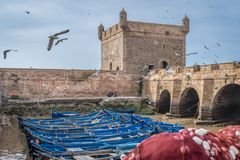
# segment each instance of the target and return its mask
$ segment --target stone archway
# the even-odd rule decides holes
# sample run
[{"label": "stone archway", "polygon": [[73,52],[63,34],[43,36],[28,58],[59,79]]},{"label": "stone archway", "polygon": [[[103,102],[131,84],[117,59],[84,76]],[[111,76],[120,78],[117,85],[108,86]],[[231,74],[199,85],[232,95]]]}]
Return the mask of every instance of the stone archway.
[{"label": "stone archway", "polygon": [[170,111],[170,103],[171,99],[170,92],[167,90],[163,90],[160,95],[159,101],[157,103],[157,112],[160,113],[166,113]]},{"label": "stone archway", "polygon": [[199,102],[199,97],[197,92],[194,88],[188,87],[190,88],[186,88],[182,93],[180,97],[179,108],[179,115],[182,117],[197,117],[199,110],[198,112]]},{"label": "stone archway", "polygon": [[224,86],[219,90],[214,98],[213,102],[212,115],[213,120],[223,120],[227,119],[232,120],[240,120],[240,85],[236,84],[229,84],[225,86]]}]

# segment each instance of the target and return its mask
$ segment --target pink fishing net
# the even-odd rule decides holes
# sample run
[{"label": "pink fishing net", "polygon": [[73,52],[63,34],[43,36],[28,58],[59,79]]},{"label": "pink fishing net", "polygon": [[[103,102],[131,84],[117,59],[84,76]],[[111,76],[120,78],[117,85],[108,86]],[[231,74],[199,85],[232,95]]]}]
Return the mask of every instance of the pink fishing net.
[{"label": "pink fishing net", "polygon": [[230,126],[220,130],[215,134],[206,130],[201,128],[197,129],[192,128],[184,129],[177,133],[163,133],[154,135],[137,145],[135,149],[125,157],[122,159],[127,160],[232,160],[236,160],[240,159],[240,153],[239,155],[240,147],[240,126]]}]

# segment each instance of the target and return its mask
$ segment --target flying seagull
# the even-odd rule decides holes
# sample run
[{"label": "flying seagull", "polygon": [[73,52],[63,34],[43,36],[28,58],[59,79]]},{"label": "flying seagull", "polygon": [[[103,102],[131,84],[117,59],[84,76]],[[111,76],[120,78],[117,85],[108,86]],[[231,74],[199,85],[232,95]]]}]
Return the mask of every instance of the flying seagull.
[{"label": "flying seagull", "polygon": [[30,14],[30,11],[27,11],[26,9],[25,13]]},{"label": "flying seagull", "polygon": [[68,29],[66,30],[65,30],[61,32],[57,33],[53,35],[51,35],[47,38],[49,38],[49,41],[47,49],[48,51],[51,50],[52,44],[53,46],[53,41],[59,39],[59,37],[58,36],[69,32],[71,30]]},{"label": "flying seagull", "polygon": [[[199,54],[196,52],[191,52],[193,53],[189,53],[184,56],[183,57],[190,56],[188,55]],[[179,58],[182,56],[178,53],[176,52],[175,52],[176,57]]]},{"label": "flying seagull", "polygon": [[55,46],[59,44],[59,43],[65,41],[63,40],[68,40],[68,38],[61,38],[63,39],[59,39],[55,44]]},{"label": "flying seagull", "polygon": [[175,51],[175,55],[178,57],[180,57],[180,54],[176,52]]},{"label": "flying seagull", "polygon": [[217,44],[216,42],[217,46],[221,47],[221,46],[218,42]]},{"label": "flying seagull", "polygon": [[13,51],[17,52],[19,50],[15,50],[10,49],[3,51],[4,60],[5,59],[7,58],[7,53]]},{"label": "flying seagull", "polygon": [[195,54],[199,54],[197,52],[194,52],[186,54],[186,56],[192,55]]},{"label": "flying seagull", "polygon": [[209,49],[205,44],[204,47],[205,49],[209,50]]}]

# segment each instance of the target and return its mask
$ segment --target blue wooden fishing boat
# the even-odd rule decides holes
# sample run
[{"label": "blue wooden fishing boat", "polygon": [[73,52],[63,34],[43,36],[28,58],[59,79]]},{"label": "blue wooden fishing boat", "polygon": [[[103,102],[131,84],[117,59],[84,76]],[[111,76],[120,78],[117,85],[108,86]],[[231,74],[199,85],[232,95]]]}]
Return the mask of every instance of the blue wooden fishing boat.
[{"label": "blue wooden fishing boat", "polygon": [[51,111],[52,118],[68,117],[79,116],[80,114],[76,112],[70,112],[68,111],[62,112],[54,110]]},{"label": "blue wooden fishing boat", "polygon": [[139,143],[150,136],[162,132],[176,132],[184,127],[178,125],[155,121],[153,119],[132,114],[115,112],[111,110],[104,109],[99,111],[84,115],[74,112],[66,112],[52,111],[52,118],[44,119],[29,119],[18,116],[19,126],[26,134],[28,146],[31,151],[33,158],[39,157],[51,159],[58,158],[73,159],[74,156],[78,156],[89,155],[94,155],[93,157],[97,159],[106,159],[108,158],[119,159],[120,155],[124,153],[128,153]]}]

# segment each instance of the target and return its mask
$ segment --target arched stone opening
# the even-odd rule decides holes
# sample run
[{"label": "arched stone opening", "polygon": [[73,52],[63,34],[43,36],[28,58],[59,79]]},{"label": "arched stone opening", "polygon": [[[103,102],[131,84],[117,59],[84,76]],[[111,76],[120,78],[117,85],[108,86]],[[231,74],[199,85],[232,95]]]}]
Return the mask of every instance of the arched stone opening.
[{"label": "arched stone opening", "polygon": [[170,104],[171,98],[170,94],[168,90],[163,90],[161,94],[158,102],[157,103],[157,112],[160,113],[166,113],[170,111]]},{"label": "arched stone opening", "polygon": [[179,108],[179,115],[182,117],[196,117],[198,116],[199,98],[197,91],[193,88],[189,87],[190,88],[186,88],[183,92],[180,97]]},{"label": "arched stone opening", "polygon": [[240,85],[236,84],[229,84],[223,87],[219,90],[214,98],[213,103],[212,116],[213,120],[227,120],[225,119],[232,120],[240,120]]}]

